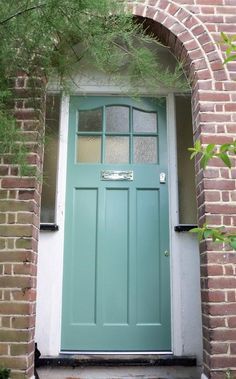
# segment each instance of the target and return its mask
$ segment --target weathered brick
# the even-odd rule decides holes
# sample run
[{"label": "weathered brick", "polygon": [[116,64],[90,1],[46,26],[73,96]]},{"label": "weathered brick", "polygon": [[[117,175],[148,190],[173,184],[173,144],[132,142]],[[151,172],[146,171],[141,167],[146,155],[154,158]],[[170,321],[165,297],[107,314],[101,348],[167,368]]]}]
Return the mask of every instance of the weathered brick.
[{"label": "weathered brick", "polygon": [[30,340],[31,336],[29,332],[28,331],[16,330],[6,330],[2,329],[4,330],[0,330],[0,341],[3,342],[27,342]]},{"label": "weathered brick", "polygon": [[27,237],[31,237],[32,235],[32,226],[28,225],[29,226],[17,225],[0,225],[0,235],[6,237]]},{"label": "weathered brick", "polygon": [[8,344],[6,344],[0,343],[0,356],[3,355],[7,355],[8,353]]},{"label": "weathered brick", "polygon": [[21,316],[13,317],[12,320],[12,327],[15,329],[26,329],[33,328],[35,324],[35,316],[33,315],[28,316],[26,314],[25,316]]},{"label": "weathered brick", "polygon": [[35,179],[21,178],[4,178],[2,181],[2,188],[34,188],[36,184],[36,180]]},{"label": "weathered brick", "polygon": [[16,240],[16,244],[15,244],[17,249],[31,249],[32,247],[32,243],[33,243],[32,239],[28,238],[29,239],[25,238],[20,238]]},{"label": "weathered brick", "polygon": [[29,201],[15,201],[9,200],[11,201],[0,200],[0,212],[11,212],[24,211],[33,212],[35,206],[33,202]]},{"label": "weathered brick", "polygon": [[0,277],[0,287],[3,288],[27,288],[32,287],[32,278],[29,276],[4,276]]},{"label": "weathered brick", "polygon": [[10,347],[10,352],[12,356],[25,355],[27,356],[32,349],[34,349],[33,342],[29,343],[23,343],[11,344]]},{"label": "weathered brick", "polygon": [[15,302],[2,302],[1,305],[1,311],[0,309],[1,314],[12,315],[21,315],[28,314],[29,312],[29,303]]},{"label": "weathered brick", "polygon": [[1,358],[1,364],[5,367],[7,367],[11,369],[26,369],[27,367],[27,358],[25,357],[5,357]]}]

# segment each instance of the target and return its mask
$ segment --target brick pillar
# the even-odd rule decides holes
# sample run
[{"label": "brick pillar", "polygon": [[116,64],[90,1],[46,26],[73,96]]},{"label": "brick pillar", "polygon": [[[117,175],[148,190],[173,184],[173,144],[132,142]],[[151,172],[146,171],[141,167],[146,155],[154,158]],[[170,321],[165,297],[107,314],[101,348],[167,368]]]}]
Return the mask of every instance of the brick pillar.
[{"label": "brick pillar", "polygon": [[[35,318],[37,247],[38,243],[40,195],[41,187],[40,182],[33,177],[20,177],[18,167],[10,163],[9,157],[5,157],[1,159],[0,172],[1,176],[0,185],[0,246],[1,250],[0,257],[0,297],[1,301],[0,308],[0,365],[12,370],[11,379],[32,378],[34,373],[34,340]],[[21,131],[27,139],[28,159],[29,164],[39,173],[41,168],[41,162],[42,148],[40,144],[44,119],[42,101],[44,97],[44,83],[40,80],[34,80],[32,94],[32,82],[23,73],[14,81],[15,115]],[[32,104],[32,97],[39,97]],[[32,107],[37,104],[37,110]]]},{"label": "brick pillar", "polygon": [[[229,368],[233,378],[236,378],[236,252],[231,248],[218,243],[214,243],[210,241],[202,241],[200,245],[202,313],[203,329],[203,354],[204,372],[207,378],[214,379],[226,379],[226,372]],[[198,198],[200,221],[201,224],[205,222],[213,227],[219,227],[223,225],[230,231],[236,231],[236,207],[235,203],[236,197],[236,169],[228,170],[219,160],[213,159],[204,172],[200,172],[201,177],[198,184]],[[205,143],[205,137],[220,144],[225,143],[227,138],[231,139],[235,138],[236,128],[234,124],[234,136],[229,132],[223,134],[207,136],[202,134],[202,142]],[[233,130],[230,124],[231,131]]]}]

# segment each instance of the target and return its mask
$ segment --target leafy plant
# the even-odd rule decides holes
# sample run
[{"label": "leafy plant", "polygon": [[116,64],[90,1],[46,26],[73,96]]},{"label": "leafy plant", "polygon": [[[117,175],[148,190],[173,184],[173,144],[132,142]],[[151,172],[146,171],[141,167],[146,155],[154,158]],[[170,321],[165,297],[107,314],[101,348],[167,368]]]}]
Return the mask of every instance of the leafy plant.
[{"label": "leafy plant", "polygon": [[236,154],[236,140],[235,140],[231,143],[222,144],[218,148],[216,144],[210,144],[205,147],[201,145],[200,141],[198,139],[192,148],[187,149],[192,153],[189,159],[193,159],[197,154],[200,154],[201,167],[205,169],[210,159],[214,158],[220,158],[227,167],[230,168],[232,167],[232,163],[229,154]]},{"label": "leafy plant", "polygon": [[[75,70],[79,71],[85,61],[103,72],[110,73],[118,79],[120,70],[124,70],[135,94],[140,86],[145,86],[150,90],[165,86],[171,86],[177,88],[186,88],[186,80],[183,80],[182,64],[177,64],[174,70],[165,67],[159,62],[158,57],[149,47],[160,44],[153,36],[147,33],[143,25],[134,21],[132,14],[124,11],[124,3],[114,0],[55,0],[19,0],[0,3],[0,140],[3,145],[0,155],[13,154],[15,161],[21,165],[24,163],[23,155],[24,146],[23,139],[19,145],[20,134],[16,131],[9,113],[9,88],[13,77],[20,71],[27,73],[32,89],[36,89],[32,94],[32,100],[37,97],[37,78],[39,74],[48,77],[54,76],[58,78],[62,90],[68,89],[68,82],[73,82],[73,74]],[[4,137],[10,134],[10,139]]]},{"label": "leafy plant", "polygon": [[224,64],[236,60],[236,35],[231,36],[224,34],[226,33],[221,33],[221,43],[222,43],[227,46],[226,52],[226,59],[224,60]]},{"label": "leafy plant", "polygon": [[11,370],[6,368],[0,368],[0,379],[8,379],[10,378],[10,374]]},{"label": "leafy plant", "polygon": [[205,224],[201,227],[199,227],[191,229],[190,232],[195,233],[199,234],[198,235],[199,240],[211,238],[213,242],[223,243],[227,244],[236,250],[236,234],[231,234],[226,231],[225,231],[223,227],[219,228],[211,228]]}]

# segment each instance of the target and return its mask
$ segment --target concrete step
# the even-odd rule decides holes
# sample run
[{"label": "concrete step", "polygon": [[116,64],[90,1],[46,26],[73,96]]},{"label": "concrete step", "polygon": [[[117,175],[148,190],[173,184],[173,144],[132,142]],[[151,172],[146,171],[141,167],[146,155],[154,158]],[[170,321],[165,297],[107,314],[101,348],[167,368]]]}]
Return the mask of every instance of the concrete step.
[{"label": "concrete step", "polygon": [[174,366],[168,367],[147,367],[149,366],[141,367],[136,366],[132,367],[103,367],[77,367],[73,368],[61,367],[57,368],[49,367],[41,367],[36,370],[38,374],[40,379],[200,379],[201,375],[200,372],[200,368],[196,367],[185,367],[181,366],[175,367]]}]

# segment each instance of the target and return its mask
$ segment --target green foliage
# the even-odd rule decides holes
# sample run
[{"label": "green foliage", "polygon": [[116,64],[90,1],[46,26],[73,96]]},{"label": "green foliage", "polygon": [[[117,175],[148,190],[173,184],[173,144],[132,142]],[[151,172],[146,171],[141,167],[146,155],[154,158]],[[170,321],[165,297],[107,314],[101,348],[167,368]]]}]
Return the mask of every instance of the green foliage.
[{"label": "green foliage", "polygon": [[10,377],[10,369],[4,368],[0,368],[0,379],[9,379]]},{"label": "green foliage", "polygon": [[225,33],[221,33],[221,43],[227,46],[226,53],[226,59],[224,60],[224,64],[236,60],[236,35],[230,36],[226,35]]},{"label": "green foliage", "polygon": [[132,15],[124,12],[122,2],[111,0],[48,0],[44,3],[40,0],[19,0],[0,4],[0,63],[6,77],[18,70],[24,70],[31,76],[41,68],[48,77],[53,73],[59,74],[62,81],[70,75],[77,64],[84,58],[92,63],[105,72],[118,72],[125,62],[125,68],[129,74],[130,80],[137,79],[137,75],[145,80],[150,84],[154,81],[156,86],[165,85],[165,81],[180,88],[184,85],[179,76],[181,71],[174,73],[158,64],[154,55],[148,48],[151,43],[159,43],[151,36],[146,34],[142,24],[137,24],[133,19]]},{"label": "green foliage", "polygon": [[220,158],[227,167],[230,168],[232,167],[232,163],[229,154],[236,154],[236,140],[231,143],[222,144],[218,149],[216,145],[217,144],[210,144],[205,147],[202,146],[199,140],[197,140],[193,148],[189,148],[188,150],[192,153],[189,159],[193,159],[196,155],[200,154],[201,167],[205,169],[210,159],[214,158]]},{"label": "green foliage", "polygon": [[28,171],[26,161],[27,149],[25,143],[24,138],[22,134],[17,127],[15,120],[10,114],[3,110],[0,110],[0,156],[8,158],[8,161],[14,164],[19,165],[21,175],[27,175]]},{"label": "green foliage", "polygon": [[231,234],[224,231],[224,228],[211,228],[205,224],[204,223],[203,227],[199,227],[191,229],[190,232],[198,234],[198,236],[199,240],[211,238],[213,242],[223,243],[227,244],[235,250],[236,248],[236,236],[235,234]]},{"label": "green foliage", "polygon": [[[122,2],[114,0],[20,0],[0,1],[0,140],[3,144],[0,155],[13,153],[15,161],[22,164],[23,160],[23,143],[19,144],[19,134],[15,128],[12,117],[8,116],[9,96],[8,88],[12,77],[23,70],[31,78],[37,77],[39,70],[47,77],[55,75],[60,78],[61,88],[66,90],[68,78],[72,77],[75,67],[78,71],[84,60],[102,71],[119,77],[119,71],[122,70],[126,73],[135,94],[138,86],[143,85],[151,91],[164,86],[174,86],[179,89],[186,88],[186,82],[183,78],[183,73],[181,65],[177,64],[174,70],[162,66],[155,55],[148,46],[160,44],[152,36],[147,34],[142,25],[135,22],[131,14],[124,11]],[[13,147],[14,138],[17,143],[17,147]]]}]

